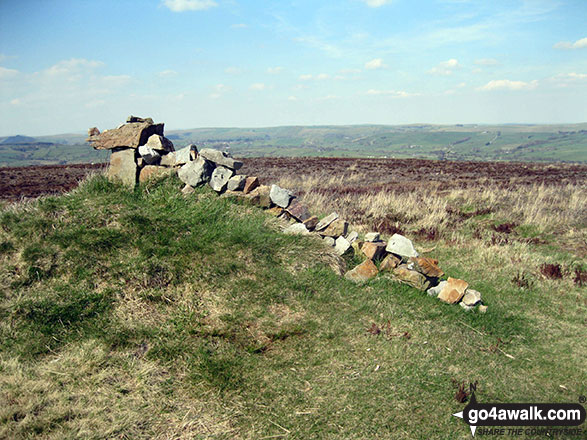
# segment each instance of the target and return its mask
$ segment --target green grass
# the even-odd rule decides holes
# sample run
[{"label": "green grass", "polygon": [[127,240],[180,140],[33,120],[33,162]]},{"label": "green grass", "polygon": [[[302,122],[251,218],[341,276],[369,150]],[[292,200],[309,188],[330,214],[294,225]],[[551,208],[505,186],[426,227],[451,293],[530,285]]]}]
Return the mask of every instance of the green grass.
[{"label": "green grass", "polygon": [[[335,274],[330,266],[336,260],[318,239],[280,234],[277,221],[254,207],[238,205],[203,187],[187,198],[180,194],[180,182],[171,178],[129,191],[98,176],[86,182],[70,194],[2,208],[0,223],[0,438],[257,438],[424,439],[471,438],[467,426],[450,415],[465,407],[454,399],[458,383],[478,382],[479,402],[572,402],[585,393],[585,293],[577,288],[561,294],[554,281],[538,282],[531,289],[521,290],[499,269],[502,253],[482,255],[464,245],[441,244],[435,252],[447,274],[463,278],[480,291],[489,307],[488,314],[466,313],[383,276],[359,286]],[[366,332],[374,323],[383,330],[378,336]],[[482,262],[491,270],[476,270]]]}]

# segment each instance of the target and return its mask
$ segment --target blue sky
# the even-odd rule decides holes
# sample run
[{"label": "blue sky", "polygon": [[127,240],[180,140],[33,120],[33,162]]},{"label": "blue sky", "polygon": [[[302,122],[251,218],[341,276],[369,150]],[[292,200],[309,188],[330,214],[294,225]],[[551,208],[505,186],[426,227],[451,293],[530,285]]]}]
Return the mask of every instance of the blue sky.
[{"label": "blue sky", "polygon": [[165,122],[168,129],[204,127],[343,124],[462,123],[555,123],[587,122],[587,0],[323,0],[306,1],[184,0],[51,0],[0,0],[0,135],[26,134],[35,135],[80,132],[95,124],[102,129],[118,126],[130,113]]}]

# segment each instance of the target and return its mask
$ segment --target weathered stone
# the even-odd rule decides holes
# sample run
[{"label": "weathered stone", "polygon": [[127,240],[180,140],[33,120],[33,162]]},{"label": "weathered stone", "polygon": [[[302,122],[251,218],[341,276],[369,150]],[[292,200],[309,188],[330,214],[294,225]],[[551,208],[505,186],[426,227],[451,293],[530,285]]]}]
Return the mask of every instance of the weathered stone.
[{"label": "weathered stone", "polygon": [[335,246],[336,242],[334,238],[330,237],[323,237],[323,241],[330,246]]},{"label": "weathered stone", "polygon": [[245,185],[242,191],[246,194],[250,193],[252,191],[260,185],[258,178],[259,177],[247,177],[245,181]]},{"label": "weathered stone", "polygon": [[157,151],[145,145],[138,147],[138,151],[141,157],[144,161],[146,164],[151,165],[156,163],[160,161],[161,156]]},{"label": "weathered stone", "polygon": [[358,232],[354,231],[351,231],[346,237],[347,241],[352,244],[354,241],[358,239]]},{"label": "weathered stone", "polygon": [[234,172],[233,170],[222,166],[217,166],[212,173],[209,183],[213,190],[217,192],[221,192],[225,189],[227,184],[229,180],[232,176]]},{"label": "weathered stone", "polygon": [[233,159],[228,153],[213,149],[208,148],[204,148],[198,153],[206,159],[220,166],[223,166],[230,169],[237,170],[243,166],[243,162]]},{"label": "weathered stone", "polygon": [[289,222],[292,221],[296,222],[297,224],[297,220],[294,219],[287,211],[282,208],[279,207],[282,211],[279,217],[281,219]]},{"label": "weathered stone", "polygon": [[354,254],[355,256],[363,258],[365,257],[361,250],[361,249],[365,242],[358,239],[351,243],[351,247],[353,248]]},{"label": "weathered stone", "polygon": [[270,195],[270,187],[266,185],[261,185],[255,189],[256,193],[257,191],[259,195],[260,196],[258,205],[262,208],[268,208],[272,207],[272,201]]},{"label": "weathered stone", "polygon": [[351,250],[351,245],[346,238],[345,238],[341,236],[336,239],[335,244],[335,250],[337,254],[342,255],[346,253],[350,248]]},{"label": "weathered stone", "polygon": [[369,259],[366,259],[365,261],[346,273],[344,276],[348,279],[357,282],[363,282],[375,277],[378,273],[378,270],[374,263]]},{"label": "weathered stone", "polygon": [[376,242],[380,241],[380,234],[376,232],[370,232],[366,234],[365,237],[364,241],[369,242]]},{"label": "weathered stone", "polygon": [[306,220],[311,216],[309,211],[307,207],[298,200],[292,200],[287,208],[287,211],[300,222],[304,222]]},{"label": "weathered stone", "polygon": [[155,134],[149,137],[145,145],[155,150],[171,152],[171,151],[175,151],[173,144],[171,141],[163,136]]},{"label": "weathered stone", "polygon": [[476,305],[481,302],[481,293],[475,290],[468,288],[467,289],[463,297],[460,302],[470,307],[472,307]]},{"label": "weathered stone", "polygon": [[411,241],[405,237],[399,234],[394,234],[390,239],[388,243],[386,248],[387,252],[393,253],[407,258],[412,257],[418,257],[419,255],[415,249]]},{"label": "weathered stone", "polygon": [[127,148],[122,149],[116,149],[111,152],[110,164],[107,171],[107,177],[113,181],[118,181],[129,187],[134,187],[137,180],[137,166],[135,160],[135,149]]},{"label": "weathered stone", "polygon": [[192,193],[196,190],[193,187],[187,184],[186,184],[181,191],[184,195],[187,195]]},{"label": "weathered stone", "polygon": [[382,242],[365,242],[362,247],[361,250],[366,256],[368,258],[375,261],[380,259],[384,257],[386,250],[385,252],[386,243]]},{"label": "weathered stone", "polygon": [[244,188],[246,180],[246,176],[242,175],[233,175],[229,180],[227,185],[227,189],[231,191],[240,191]]},{"label": "weathered stone", "polygon": [[136,157],[136,163],[139,168],[143,167],[145,164],[145,162],[142,157],[138,156],[140,157]]},{"label": "weathered stone", "polygon": [[215,166],[210,162],[200,157],[194,161],[191,161],[185,164],[179,169],[178,174],[179,178],[185,183],[195,187],[203,184],[209,181]]},{"label": "weathered stone", "polygon": [[271,185],[270,194],[271,200],[274,204],[283,208],[287,208],[288,207],[293,196],[289,190],[282,188],[277,185]]},{"label": "weathered stone", "polygon": [[153,124],[153,119],[151,118],[142,118],[131,115],[127,118],[126,123],[133,123],[137,122],[142,123],[146,122],[147,123]]},{"label": "weathered stone", "polygon": [[159,163],[161,166],[172,167],[176,165],[176,153],[174,152],[169,152],[169,153],[161,155],[161,158]]},{"label": "weathered stone", "polygon": [[320,231],[324,229],[329,226],[332,222],[338,219],[338,215],[335,211],[324,218],[320,221],[318,223],[315,227],[315,231]]},{"label": "weathered stone", "polygon": [[141,170],[139,176],[139,182],[143,183],[149,180],[161,178],[165,176],[172,175],[177,171],[175,169],[161,166],[153,165],[145,165]]},{"label": "weathered stone", "polygon": [[314,229],[318,223],[318,221],[319,221],[317,216],[311,216],[311,217],[307,219],[303,222],[309,230],[314,230]]},{"label": "weathered stone", "polygon": [[338,219],[331,223],[324,229],[319,232],[321,235],[335,237],[343,236],[347,234],[348,222]]},{"label": "weathered stone", "polygon": [[446,284],[437,297],[442,301],[451,304],[456,303],[463,297],[468,286],[468,284],[466,281],[449,277]]},{"label": "weathered stone", "polygon": [[401,264],[401,259],[400,259],[392,254],[387,254],[380,264],[380,271],[392,271]]},{"label": "weathered stone", "polygon": [[468,312],[469,311],[473,310],[474,307],[473,306],[469,306],[462,302],[462,301],[460,302],[459,303],[459,304],[464,310]]},{"label": "weathered stone", "polygon": [[410,270],[406,265],[400,265],[392,272],[392,277],[396,280],[409,285],[417,289],[425,291],[430,287],[430,282],[425,276],[418,272],[414,270]]},{"label": "weathered stone", "polygon": [[100,130],[96,127],[91,127],[93,128],[88,129],[88,137],[95,136],[100,134]]},{"label": "weathered stone", "polygon": [[488,306],[484,305],[479,305],[478,307],[478,311],[479,313],[483,313],[483,314],[487,312],[488,308]]},{"label": "weathered stone", "polygon": [[438,260],[430,258],[424,257],[413,257],[408,260],[414,264],[414,269],[428,277],[438,278],[445,274],[438,266]]},{"label": "weathered stone", "polygon": [[283,212],[283,208],[279,207],[275,207],[268,209],[266,212],[275,217],[279,217]]},{"label": "weathered stone", "polygon": [[309,234],[309,232],[303,223],[295,223],[291,225],[284,229],[284,233],[288,234],[297,235],[305,235]]},{"label": "weathered stone", "polygon": [[125,124],[118,129],[107,130],[99,134],[91,136],[86,140],[96,149],[113,149],[118,147],[137,148],[141,145],[144,145],[152,134],[163,135],[164,124],[155,124],[143,122]]},{"label": "weathered stone", "polygon": [[182,165],[187,163],[196,159],[198,155],[197,147],[193,144],[176,151],[175,154],[175,165]]},{"label": "weathered stone", "polygon": [[437,297],[444,288],[447,283],[446,281],[441,281],[438,285],[431,287],[427,290],[428,295],[430,296]]}]

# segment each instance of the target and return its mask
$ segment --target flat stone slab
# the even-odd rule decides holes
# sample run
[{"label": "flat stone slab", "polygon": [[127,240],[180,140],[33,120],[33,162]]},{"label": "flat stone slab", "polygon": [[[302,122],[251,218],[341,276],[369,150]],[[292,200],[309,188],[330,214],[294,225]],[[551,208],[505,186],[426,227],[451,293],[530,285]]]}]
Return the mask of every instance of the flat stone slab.
[{"label": "flat stone slab", "polygon": [[307,206],[302,203],[296,199],[293,199],[287,208],[287,211],[295,218],[299,221],[303,222],[312,216],[311,215]]},{"label": "flat stone slab", "polygon": [[347,234],[348,226],[348,222],[338,219],[332,222],[324,229],[319,232],[321,235],[335,237],[343,236]]},{"label": "flat stone slab", "polygon": [[176,169],[167,167],[154,165],[145,165],[141,170],[139,174],[139,182],[143,183],[147,181],[156,179],[171,175],[176,173]]},{"label": "flat stone slab", "polygon": [[157,134],[152,134],[148,139],[145,145],[155,150],[170,152],[175,151],[173,143],[168,139],[161,135]]},{"label": "flat stone slab", "polygon": [[163,136],[164,128],[164,124],[154,124],[146,122],[135,122],[126,124],[118,128],[104,131],[104,132],[91,136],[86,140],[96,149],[113,149],[119,147],[136,148],[147,143],[149,137],[155,134]]},{"label": "flat stone slab", "polygon": [[244,188],[246,180],[246,176],[242,175],[233,175],[229,180],[227,186],[227,190],[234,191],[242,191]]},{"label": "flat stone slab", "polygon": [[380,264],[380,271],[392,271],[396,268],[401,264],[401,259],[392,254],[387,254]]},{"label": "flat stone slab", "polygon": [[390,239],[388,243],[386,248],[387,252],[393,253],[400,256],[409,258],[410,257],[418,257],[419,255],[415,249],[411,241],[405,237],[399,234],[394,234]]},{"label": "flat stone slab", "polygon": [[295,223],[285,228],[283,232],[287,234],[296,235],[305,235],[309,234],[309,232],[303,223]]},{"label": "flat stone slab", "polygon": [[335,212],[333,212],[318,222],[318,223],[315,228],[316,231],[320,231],[324,229],[329,226],[332,222],[338,219],[338,214]]},{"label": "flat stone slab", "polygon": [[335,252],[339,255],[344,255],[350,248],[351,250],[351,245],[345,237],[339,236],[335,241]]},{"label": "flat stone slab", "polygon": [[178,172],[178,176],[182,182],[194,187],[207,183],[209,181],[215,166],[208,161],[200,157],[198,157],[195,161],[191,161],[183,165]]},{"label": "flat stone slab", "polygon": [[206,159],[220,166],[223,166],[235,170],[241,169],[243,162],[233,159],[228,153],[213,149],[208,148],[204,148],[198,153]]},{"label": "flat stone slab", "polygon": [[357,282],[364,282],[377,276],[378,270],[374,263],[370,259],[366,259],[365,261],[346,273],[345,273],[344,277],[352,281]]},{"label": "flat stone slab", "polygon": [[136,150],[132,148],[125,148],[121,149],[116,149],[111,152],[110,164],[106,173],[108,179],[112,181],[117,181],[129,187],[135,187],[137,180],[137,165],[135,159],[135,154]]},{"label": "flat stone slab", "polygon": [[439,261],[435,259],[424,257],[413,257],[408,260],[414,264],[414,269],[428,277],[438,278],[444,275],[444,273],[438,266]]},{"label": "flat stone slab", "polygon": [[319,221],[317,216],[311,216],[311,217],[307,219],[304,221],[303,222],[309,230],[314,230]]},{"label": "flat stone slab", "polygon": [[271,200],[274,204],[283,208],[288,208],[290,202],[293,197],[292,193],[288,190],[280,187],[274,184],[270,188],[270,196]]},{"label": "flat stone slab", "polygon": [[410,270],[406,265],[400,265],[392,272],[392,277],[396,280],[409,285],[419,290],[427,290],[430,286],[430,282],[425,276],[418,272],[414,270]]},{"label": "flat stone slab", "polygon": [[451,304],[457,303],[463,297],[468,286],[468,284],[466,281],[449,277],[447,283],[438,295],[438,299],[444,302]]},{"label": "flat stone slab", "polygon": [[366,234],[365,237],[364,241],[369,242],[376,242],[380,241],[380,234],[376,232],[370,232]]},{"label": "flat stone slab", "polygon": [[346,237],[347,241],[352,244],[354,241],[358,239],[358,232],[354,231],[351,231]]}]

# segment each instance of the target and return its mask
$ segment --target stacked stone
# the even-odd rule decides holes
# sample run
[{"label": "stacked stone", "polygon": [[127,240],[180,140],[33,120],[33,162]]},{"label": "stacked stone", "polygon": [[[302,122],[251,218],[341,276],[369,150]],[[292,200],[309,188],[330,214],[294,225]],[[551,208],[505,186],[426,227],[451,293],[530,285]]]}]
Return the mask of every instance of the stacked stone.
[{"label": "stacked stone", "polygon": [[114,181],[118,181],[130,187],[134,187],[139,181],[144,182],[150,179],[175,173],[177,167],[191,159],[191,155],[197,154],[196,146],[189,146],[176,152],[173,143],[168,139],[164,137],[164,123],[155,124],[151,118],[142,118],[134,116],[129,116],[126,122],[115,129],[107,130],[101,133],[96,127],[89,129],[87,141],[96,149],[108,149],[112,151],[107,174],[108,178]]}]

